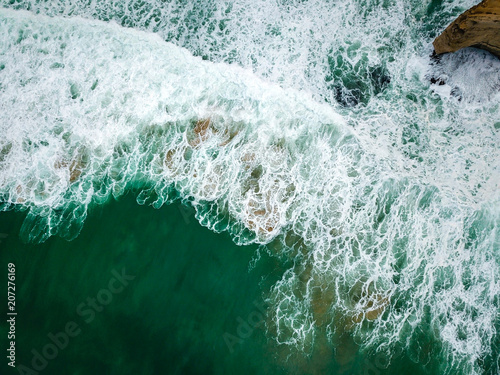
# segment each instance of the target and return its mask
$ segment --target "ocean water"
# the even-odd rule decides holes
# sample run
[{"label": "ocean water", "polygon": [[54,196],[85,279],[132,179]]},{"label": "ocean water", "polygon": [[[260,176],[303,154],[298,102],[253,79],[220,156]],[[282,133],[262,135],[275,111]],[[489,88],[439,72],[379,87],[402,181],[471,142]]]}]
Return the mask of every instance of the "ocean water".
[{"label": "ocean water", "polygon": [[[7,263],[16,263],[17,312],[17,368],[13,373],[82,374],[258,373],[283,374],[499,374],[500,365],[500,60],[481,50],[469,49],[437,58],[432,55],[432,39],[474,1],[117,1],[0,1],[0,255],[7,276]],[[0,327],[5,338],[9,326],[4,322]],[[58,336],[61,348],[51,353]]]}]

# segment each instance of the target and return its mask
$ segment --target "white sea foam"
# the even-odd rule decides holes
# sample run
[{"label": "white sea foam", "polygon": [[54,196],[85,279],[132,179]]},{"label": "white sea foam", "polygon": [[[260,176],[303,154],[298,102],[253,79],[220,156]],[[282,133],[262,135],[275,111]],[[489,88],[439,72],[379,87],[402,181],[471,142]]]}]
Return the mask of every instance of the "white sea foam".
[{"label": "white sea foam", "polygon": [[[78,234],[90,204],[103,202],[132,188],[140,190],[138,201],[159,206],[179,195],[195,207],[197,220],[214,231],[228,230],[236,242],[269,244],[269,250],[292,257],[294,265],[271,290],[269,332],[279,345],[310,353],[324,332],[332,342],[345,331],[351,332],[363,348],[405,348],[416,360],[425,361],[430,355],[417,341],[423,329],[442,343],[442,356],[449,359],[441,370],[481,372],[480,362],[491,353],[496,334],[500,291],[499,224],[499,166],[498,95],[475,93],[465,105],[426,82],[426,74],[437,72],[428,59],[428,46],[407,50],[387,67],[391,86],[377,94],[371,91],[363,104],[351,109],[321,103],[312,100],[328,96],[323,81],[307,78],[303,67],[282,61],[287,77],[280,76],[280,61],[272,52],[260,51],[254,71],[287,88],[261,80],[249,71],[233,65],[208,63],[155,35],[79,18],[51,18],[2,9],[0,16],[0,123],[1,130],[0,191],[3,209],[18,208],[29,209],[22,236],[37,241],[56,233],[70,239]],[[283,31],[283,20],[275,14],[303,25],[312,14],[301,4],[304,14],[277,5],[274,13],[262,3],[256,13],[276,17],[281,34],[289,44],[295,35],[291,26]],[[380,61],[370,48],[366,69]],[[468,82],[460,73],[451,79],[465,88]],[[383,34],[374,33],[370,44],[376,46]],[[270,42],[264,34],[251,48]],[[377,15],[364,15],[374,26]],[[323,25],[331,31],[344,23]],[[299,91],[289,88],[302,85],[308,90]],[[300,50],[294,49],[298,60],[304,58]],[[399,18],[394,27],[404,28]]]}]

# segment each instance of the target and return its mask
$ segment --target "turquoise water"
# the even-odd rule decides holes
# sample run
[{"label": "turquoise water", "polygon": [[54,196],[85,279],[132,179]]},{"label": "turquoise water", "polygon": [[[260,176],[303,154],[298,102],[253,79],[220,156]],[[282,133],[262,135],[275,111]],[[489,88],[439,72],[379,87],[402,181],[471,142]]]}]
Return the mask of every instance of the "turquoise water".
[{"label": "turquoise water", "polygon": [[[26,245],[19,240],[18,234],[25,215],[12,213],[2,215],[0,223],[3,232],[1,262],[15,262],[18,277],[17,308],[18,313],[16,345],[18,363],[32,369],[33,349],[40,354],[51,341],[48,335],[63,332],[68,322],[75,322],[81,331],[38,373],[60,374],[132,374],[265,373],[272,374],[303,373],[306,369],[318,371],[328,365],[331,371],[338,371],[339,367],[316,356],[301,364],[301,368],[290,368],[277,359],[273,348],[269,348],[265,332],[266,291],[285,273],[286,264],[264,254],[250,271],[248,266],[256,255],[257,246],[238,247],[225,235],[217,235],[199,226],[188,208],[175,204],[155,210],[137,204],[130,194],[118,201],[97,208],[91,212],[80,235],[71,242],[55,237],[40,245]],[[355,373],[387,373],[385,357],[366,353],[353,356],[348,369]],[[100,304],[97,299],[101,289],[107,289],[114,271],[123,272],[133,279],[107,304]],[[425,373],[422,366],[413,364],[401,353],[391,368],[399,374],[404,369],[417,373]],[[97,300],[97,309],[88,303],[88,297]],[[353,343],[345,339],[348,350],[353,347]],[[94,319],[87,322],[91,317],[89,310],[94,310]],[[85,308],[77,310],[83,302]],[[6,336],[4,326],[1,335]]]},{"label": "turquoise water", "polygon": [[[4,1],[0,16],[0,205],[2,261],[16,263],[18,312],[17,363],[33,367],[31,348],[43,352],[53,333],[62,331],[73,320],[81,330],[41,373],[130,373],[139,374],[194,373],[495,374],[499,372],[500,222],[500,73],[500,61],[484,51],[470,49],[436,59],[431,56],[433,38],[473,1],[312,1],[156,2],[127,1],[77,2]],[[117,281],[124,268],[132,277],[120,292],[110,293]],[[89,310],[87,296],[109,302],[101,312]]]},{"label": "turquoise water", "polygon": [[[248,265],[256,250],[255,246],[239,248],[225,235],[218,236],[199,226],[189,210],[181,211],[175,204],[156,211],[139,205],[129,196],[97,209],[91,213],[81,234],[72,243],[56,237],[38,246],[24,244],[17,238],[24,215],[9,213],[2,216],[1,228],[9,236],[2,240],[2,263],[15,262],[18,277],[17,310],[17,352],[19,364],[31,367],[32,349],[41,353],[46,345],[51,343],[48,333],[63,332],[67,322],[76,322],[81,331],[55,359],[49,361],[42,373],[102,374],[235,373],[243,364],[250,373],[260,372],[253,359],[268,356],[262,324],[252,330],[248,339],[228,346],[223,334],[237,335],[238,317],[246,318],[257,308],[253,303],[264,306],[263,293],[282,273],[279,263],[267,258],[249,273]],[[108,288],[109,281],[114,277],[113,270],[134,278],[108,303],[92,309],[86,298],[98,298],[100,290]],[[269,360],[270,371],[278,367]],[[86,307],[77,311],[82,302]]]}]

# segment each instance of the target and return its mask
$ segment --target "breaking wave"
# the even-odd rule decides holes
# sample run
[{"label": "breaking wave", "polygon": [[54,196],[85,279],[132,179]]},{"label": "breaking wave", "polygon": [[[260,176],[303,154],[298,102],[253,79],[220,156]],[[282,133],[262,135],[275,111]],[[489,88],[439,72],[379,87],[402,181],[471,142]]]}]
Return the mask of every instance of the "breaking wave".
[{"label": "breaking wave", "polygon": [[[21,235],[26,241],[41,242],[54,235],[75,239],[91,207],[134,190],[138,203],[157,207],[178,200],[195,208],[198,222],[216,232],[228,231],[237,244],[259,243],[263,250],[291,262],[291,267],[269,293],[268,333],[281,357],[303,368],[318,366],[325,361],[324,348],[333,348],[338,365],[346,369],[357,352],[382,352],[389,359],[402,350],[413,360],[445,373],[478,373],[499,371],[500,211],[498,62],[477,51],[461,51],[470,68],[458,68],[455,60],[447,55],[438,63],[429,58],[430,46],[411,38],[415,32],[430,36],[432,32],[418,27],[408,28],[403,21],[420,9],[403,10],[401,1],[379,9],[339,3],[334,8],[342,22],[330,24],[325,18],[313,18],[318,36],[307,37],[307,24],[318,11],[331,5],[292,3],[259,6],[246,19],[237,3],[226,8],[226,23],[208,7],[208,15],[194,12],[192,24],[204,29],[185,34],[165,21],[166,14],[175,15],[173,8],[150,6],[94,9],[73,4],[61,11],[57,2],[50,6],[38,2],[27,8],[41,13],[71,15],[55,18],[2,8],[0,18],[0,209],[27,210]],[[353,7],[365,13],[361,18],[377,31],[361,44],[360,40],[361,21],[349,18]],[[248,33],[252,21],[261,17],[266,25],[260,34]],[[346,336],[352,337],[357,349],[351,353],[341,353]],[[472,91],[467,69],[485,89]],[[200,36],[213,34],[223,33],[211,47]],[[117,21],[126,26],[81,18],[74,15]],[[401,11],[402,17],[390,21],[388,9]],[[344,32],[336,45],[326,37]],[[428,81],[429,76],[438,77],[434,85]],[[163,39],[185,45],[189,51]],[[351,20],[352,33],[344,31]]]}]

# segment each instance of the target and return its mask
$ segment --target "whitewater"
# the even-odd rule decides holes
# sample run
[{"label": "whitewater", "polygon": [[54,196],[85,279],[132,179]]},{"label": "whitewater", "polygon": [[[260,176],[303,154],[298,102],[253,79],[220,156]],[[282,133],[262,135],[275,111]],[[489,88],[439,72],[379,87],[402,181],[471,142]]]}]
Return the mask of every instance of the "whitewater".
[{"label": "whitewater", "polygon": [[471,49],[438,58],[432,56],[432,38],[472,2],[422,3],[404,1],[210,2],[203,4],[120,2],[18,2],[0,2],[0,140],[0,210],[26,211],[21,237],[28,242],[42,242],[55,235],[71,240],[80,233],[89,209],[133,190],[138,203],[157,207],[179,201],[194,208],[197,221],[214,232],[228,232],[237,245],[259,243],[261,249],[291,266],[268,293],[267,337],[282,361],[305,366],[302,357],[326,362],[321,348],[332,347],[340,364],[342,347],[348,334],[356,344],[356,352],[383,353],[388,367],[393,356],[404,350],[413,361],[439,369],[439,373],[500,373],[500,60],[483,51]]}]

